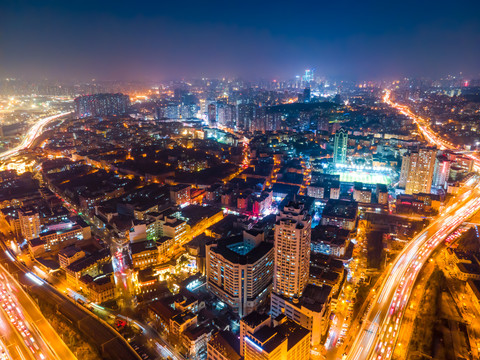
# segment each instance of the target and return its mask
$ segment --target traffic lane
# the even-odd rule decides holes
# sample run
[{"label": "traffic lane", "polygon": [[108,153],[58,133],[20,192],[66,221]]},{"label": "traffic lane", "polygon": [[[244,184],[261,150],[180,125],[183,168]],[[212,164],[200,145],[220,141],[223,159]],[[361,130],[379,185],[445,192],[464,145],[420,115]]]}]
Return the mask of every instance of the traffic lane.
[{"label": "traffic lane", "polygon": [[[51,303],[53,302],[59,307],[59,311],[70,320],[80,326],[79,330],[86,336],[91,336],[91,340],[97,344],[114,359],[128,359],[137,360],[141,358],[138,355],[121,336],[116,333],[110,326],[103,323],[86,310],[75,305],[47,283],[42,280],[42,286],[34,282],[26,274],[23,269],[20,268],[17,263],[14,264],[4,252],[0,251],[0,258],[4,260],[3,264],[8,263],[10,272],[14,273],[19,282],[30,289],[34,293],[39,296],[44,300]],[[108,339],[102,341],[104,336],[108,335]],[[94,333],[90,329],[95,329]],[[89,324],[84,327],[81,326]]]},{"label": "traffic lane", "polygon": [[[0,273],[8,279],[13,294],[16,299],[16,303],[19,308],[22,309],[22,313],[29,327],[32,334],[37,341],[37,343],[45,354],[49,355],[49,358],[57,358],[71,360],[75,360],[76,358],[65,344],[58,334],[50,325],[34,302],[14,280],[6,270],[2,267],[0,267]],[[17,272],[17,278],[21,279],[21,274]]]},{"label": "traffic lane", "polygon": [[13,324],[12,325],[2,308],[0,314],[0,332],[2,340],[11,358],[14,359],[35,360],[33,356],[21,337],[16,330]]},{"label": "traffic lane", "polygon": [[[432,251],[440,244],[442,243],[444,238],[460,224],[464,219],[462,220],[461,216],[468,216],[470,210],[460,211],[460,219],[456,222],[451,223],[447,228],[443,229],[433,238],[432,243],[427,242],[424,246],[422,258],[418,258],[421,265],[415,266],[416,263],[407,270],[410,275],[410,279],[407,282],[404,288],[406,296],[402,304],[393,304],[393,307],[397,306],[393,313],[389,313],[384,326],[382,327],[382,331],[385,335],[382,340],[385,340],[379,345],[383,344],[381,355],[383,355],[385,349],[388,345],[388,350],[385,358],[390,358],[398,337],[397,328],[399,319],[403,318],[405,304],[408,300],[421,267],[430,256]],[[478,208],[479,201],[475,201],[467,207],[474,206],[477,210]],[[401,297],[404,293],[402,289]],[[395,325],[395,329],[393,332],[392,330]]]},{"label": "traffic lane", "polygon": [[[371,326],[372,322],[377,326],[381,317],[382,329],[388,324],[388,310],[390,307],[385,305],[390,304],[394,294],[393,290],[395,285],[392,280],[396,279],[400,274],[405,274],[408,269],[408,266],[414,259],[415,254],[430,240],[443,233],[441,230],[445,223],[447,231],[456,223],[450,213],[461,217],[468,213],[469,209],[475,206],[476,193],[472,192],[466,198],[462,196],[461,200],[454,207],[451,212],[443,215],[418,235],[415,239],[410,242],[394,262],[396,264],[389,270],[391,274],[386,278],[382,284],[380,294],[375,297],[375,301],[380,297],[387,295],[388,301],[382,301],[382,306],[379,308],[374,306],[367,314],[367,321],[362,325],[359,336],[357,336],[349,354],[352,359],[357,360],[369,357],[374,349],[373,342],[376,337],[376,332],[372,331]],[[392,278],[392,270],[394,274]],[[378,302],[383,299],[381,297]]]}]

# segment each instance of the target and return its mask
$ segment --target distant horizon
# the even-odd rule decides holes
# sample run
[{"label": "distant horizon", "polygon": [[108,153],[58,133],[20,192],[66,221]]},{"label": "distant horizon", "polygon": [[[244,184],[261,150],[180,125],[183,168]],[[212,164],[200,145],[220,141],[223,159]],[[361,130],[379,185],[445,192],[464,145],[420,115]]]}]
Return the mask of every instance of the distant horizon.
[{"label": "distant horizon", "polygon": [[480,3],[472,0],[447,1],[441,0],[431,3],[408,0],[398,3],[345,1],[341,6],[332,2],[294,3],[281,0],[275,2],[235,1],[229,2],[211,1],[204,3],[188,0],[180,4],[168,2],[131,2],[107,0],[100,2],[91,0],[66,2],[58,0],[37,1],[33,0],[18,1],[4,0],[0,6],[0,31],[5,35],[0,38],[0,77],[68,79],[115,79],[127,81],[142,80],[165,81],[169,79],[239,77],[247,79],[288,79],[298,75],[302,68],[315,67],[319,75],[358,81],[426,77],[436,78],[462,72],[472,79],[480,76]]},{"label": "distant horizon", "polygon": [[[228,76],[206,77],[197,76],[160,79],[158,78],[133,78],[129,79],[115,78],[77,78],[55,77],[26,77],[9,75],[0,77],[0,81],[13,81],[38,82],[47,81],[65,83],[106,83],[110,82],[137,83],[143,83],[162,84],[170,82],[176,82],[183,83],[191,81],[239,81],[256,83],[265,81],[272,82],[287,82],[295,80],[295,76],[288,78],[247,78],[240,76],[236,76],[226,77]],[[446,74],[442,76],[435,77],[419,76],[402,76],[398,77],[388,76],[376,79],[370,78],[358,79],[339,76],[322,75],[317,77],[318,81],[337,82],[350,82],[357,83],[402,81],[403,80],[421,80],[428,81],[453,80],[448,78],[471,80],[480,80],[480,73],[476,74],[467,74],[459,73],[457,74]]]}]

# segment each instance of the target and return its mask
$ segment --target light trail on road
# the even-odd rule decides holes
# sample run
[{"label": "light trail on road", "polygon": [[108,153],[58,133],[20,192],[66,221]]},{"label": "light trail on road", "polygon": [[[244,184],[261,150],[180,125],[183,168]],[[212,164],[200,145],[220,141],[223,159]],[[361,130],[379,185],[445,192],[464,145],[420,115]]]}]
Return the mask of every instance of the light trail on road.
[{"label": "light trail on road", "polygon": [[381,359],[391,359],[398,335],[404,311],[419,272],[425,262],[436,248],[454,229],[480,209],[479,191],[477,189],[464,199],[460,200],[452,210],[442,215],[413,239],[409,243],[386,270],[387,274],[375,297],[359,330],[354,343],[347,356],[348,360]]},{"label": "light trail on road", "polygon": [[10,157],[19,153],[19,152],[28,148],[32,145],[34,141],[42,132],[44,127],[51,122],[65,116],[72,114],[72,112],[66,112],[44,118],[36,122],[28,131],[19,145],[0,154],[0,160],[5,160]]},{"label": "light trail on road", "polygon": [[[385,360],[391,359],[401,328],[405,307],[408,302],[418,275],[421,269],[432,253],[458,226],[480,209],[479,186],[474,189],[466,191],[458,197],[455,205],[451,206],[425,229],[412,239],[399,254],[386,270],[385,277],[366,313],[364,320],[357,333],[353,344],[345,357],[349,360],[364,360],[368,359]],[[443,149],[456,150],[453,145],[437,136],[426,124],[424,119],[416,115],[407,107],[393,102],[390,98],[390,91],[387,89],[383,101],[412,119],[429,143]],[[475,163],[475,170],[480,169],[480,159],[472,155],[471,157]]]},{"label": "light trail on road", "polygon": [[[424,136],[429,143],[436,146],[441,150],[445,150],[446,149],[456,151],[454,150],[458,150],[456,146],[440,137],[431,130],[426,119],[423,118],[413,113],[406,105],[402,105],[392,101],[391,98],[391,91],[387,89],[383,98],[383,101],[390,106],[396,109],[401,113],[406,116],[412,119]],[[466,154],[464,155],[474,160],[475,171],[480,171],[480,158],[472,154]]]}]

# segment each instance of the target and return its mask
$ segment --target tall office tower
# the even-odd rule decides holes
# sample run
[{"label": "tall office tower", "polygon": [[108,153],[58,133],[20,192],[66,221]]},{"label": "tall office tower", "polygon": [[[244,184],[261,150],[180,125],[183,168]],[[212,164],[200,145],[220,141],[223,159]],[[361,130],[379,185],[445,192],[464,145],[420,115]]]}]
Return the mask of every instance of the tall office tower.
[{"label": "tall office tower", "polygon": [[254,122],[255,112],[255,108],[256,108],[255,104],[249,103],[245,104],[239,104],[237,107],[237,128],[241,129],[245,131],[251,131],[253,120]]},{"label": "tall office tower", "polygon": [[405,189],[409,172],[410,166],[411,154],[408,152],[402,156],[402,160],[400,176],[398,186],[400,188]]},{"label": "tall office tower", "polygon": [[39,237],[41,225],[40,222],[40,217],[39,213],[33,210],[21,208],[18,211],[20,225],[20,229],[23,236],[26,240],[31,240],[35,238]]},{"label": "tall office tower", "polygon": [[436,149],[428,148],[422,148],[410,154],[410,163],[405,189],[406,194],[426,193],[430,193],[432,183],[437,151]]},{"label": "tall office tower", "polygon": [[340,129],[336,131],[334,139],[334,156],[333,160],[335,164],[344,164],[346,163],[346,159],[348,140],[348,135],[347,131],[343,128],[340,128]]},{"label": "tall office tower", "polygon": [[309,277],[310,247],[311,237],[311,217],[302,203],[289,202],[280,212],[276,219],[274,242],[275,255],[274,274],[274,292],[287,298],[300,297],[307,284]]},{"label": "tall office tower", "polygon": [[215,126],[216,122],[217,115],[216,114],[216,105],[213,103],[208,105],[208,125],[211,127]]},{"label": "tall office tower", "polygon": [[448,180],[450,172],[451,162],[445,155],[443,155],[436,158],[435,167],[432,186],[439,188],[444,188]]},{"label": "tall office tower", "polygon": [[119,93],[116,94],[106,93],[90,95],[77,97],[74,101],[75,105],[76,116],[79,118],[100,116],[121,115],[126,113],[130,104],[129,96]]}]

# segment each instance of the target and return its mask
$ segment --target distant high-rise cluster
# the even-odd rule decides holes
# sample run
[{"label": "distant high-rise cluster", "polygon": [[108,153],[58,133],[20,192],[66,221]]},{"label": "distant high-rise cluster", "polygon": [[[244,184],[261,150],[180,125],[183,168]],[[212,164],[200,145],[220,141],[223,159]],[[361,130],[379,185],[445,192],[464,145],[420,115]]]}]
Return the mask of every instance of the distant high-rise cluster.
[{"label": "distant high-rise cluster", "polygon": [[106,93],[101,94],[89,95],[79,97],[75,99],[75,111],[78,118],[92,117],[99,116],[121,115],[126,113],[130,105],[130,101],[129,96],[119,93],[114,94]]}]

